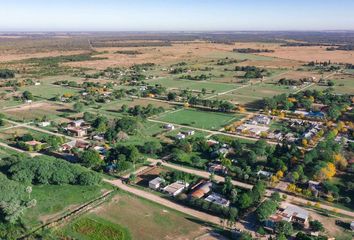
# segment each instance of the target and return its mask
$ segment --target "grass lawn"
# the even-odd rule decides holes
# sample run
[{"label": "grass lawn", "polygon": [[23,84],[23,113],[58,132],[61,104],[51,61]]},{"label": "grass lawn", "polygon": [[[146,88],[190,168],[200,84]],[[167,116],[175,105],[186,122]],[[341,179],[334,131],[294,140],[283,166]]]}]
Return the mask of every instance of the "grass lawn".
[{"label": "grass lawn", "polygon": [[65,185],[61,186],[55,185],[35,185],[31,194],[31,198],[37,200],[37,205],[33,208],[28,209],[25,213],[23,220],[26,226],[30,227],[34,227],[42,222],[46,222],[52,218],[72,209],[101,195],[101,190],[105,188],[109,190],[110,186],[85,186]]},{"label": "grass lawn", "polygon": [[75,89],[65,87],[61,86],[57,86],[52,84],[45,84],[45,83],[38,86],[29,86],[21,87],[20,90],[22,92],[27,90],[28,91],[32,93],[34,97],[41,99],[49,99],[54,97],[57,95],[62,95],[66,93],[73,94],[77,94],[79,91]]},{"label": "grass lawn", "polygon": [[299,89],[293,89],[287,86],[281,86],[273,84],[260,83],[262,84],[257,84],[253,85],[240,89],[239,89],[231,93],[236,96],[241,95],[249,97],[249,96],[253,96],[259,98],[270,97],[284,93],[291,93]]},{"label": "grass lawn", "polygon": [[76,239],[99,240],[109,240],[113,239],[122,240],[130,240],[131,238],[129,231],[125,228],[121,227],[120,225],[114,224],[106,220],[91,215],[89,216],[80,218],[72,223],[66,229],[65,235],[68,235]]},{"label": "grass lawn", "polygon": [[170,113],[162,116],[158,120],[189,126],[206,129],[211,130],[218,130],[227,124],[231,122],[242,118],[245,115],[239,114],[231,114],[215,112],[203,111],[196,110],[190,109],[182,109],[182,110]]},{"label": "grass lawn", "polygon": [[[169,239],[192,239],[206,232],[203,225],[190,217],[170,209],[167,209],[157,204],[120,191],[110,202],[106,203],[78,220],[79,224],[84,219],[91,219],[98,220],[98,225],[93,226],[89,229],[88,233],[96,233],[102,230],[102,226],[111,229],[113,225],[120,229],[128,229],[133,239],[142,240]],[[69,236],[79,240],[84,239],[97,239],[89,237],[86,232],[85,236],[77,234],[77,231],[72,231],[75,227],[75,222],[65,227],[60,231],[64,235]],[[112,239],[121,239],[119,238],[109,238]]]}]

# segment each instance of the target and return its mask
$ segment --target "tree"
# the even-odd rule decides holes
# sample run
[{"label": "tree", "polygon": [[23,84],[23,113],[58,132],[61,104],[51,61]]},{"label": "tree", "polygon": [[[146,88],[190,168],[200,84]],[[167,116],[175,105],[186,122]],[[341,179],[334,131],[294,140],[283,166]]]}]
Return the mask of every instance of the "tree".
[{"label": "tree", "polygon": [[78,178],[78,183],[81,185],[87,185],[87,186],[99,184],[101,180],[100,176],[96,173],[95,172],[85,171],[80,174]]},{"label": "tree", "polygon": [[143,147],[144,152],[150,154],[155,154],[161,152],[162,148],[162,146],[160,142],[156,141],[148,141],[150,142],[146,142]]},{"label": "tree", "polygon": [[22,95],[23,99],[26,100],[33,100],[34,99],[32,93],[28,91],[24,91]]},{"label": "tree", "polygon": [[251,206],[254,201],[253,200],[249,193],[244,193],[240,196],[239,201],[240,207],[241,209],[245,209]]},{"label": "tree", "polygon": [[84,104],[80,102],[76,102],[73,106],[73,110],[78,113],[82,112],[84,107]]},{"label": "tree", "polygon": [[281,221],[277,223],[275,228],[276,232],[286,234],[284,235],[288,236],[292,235],[293,231],[293,227],[291,223],[286,221]]},{"label": "tree", "polygon": [[310,228],[314,231],[324,231],[324,228],[322,223],[317,220],[313,220],[315,221],[311,221],[309,222]]},{"label": "tree", "polygon": [[91,149],[84,151],[80,156],[80,163],[85,166],[91,168],[96,167],[102,163],[102,161],[100,157],[100,154],[96,151],[92,149]]},{"label": "tree", "polygon": [[275,213],[278,207],[278,203],[276,201],[270,200],[266,200],[260,205],[256,211],[258,221],[264,221],[270,217],[268,216],[270,216]]}]

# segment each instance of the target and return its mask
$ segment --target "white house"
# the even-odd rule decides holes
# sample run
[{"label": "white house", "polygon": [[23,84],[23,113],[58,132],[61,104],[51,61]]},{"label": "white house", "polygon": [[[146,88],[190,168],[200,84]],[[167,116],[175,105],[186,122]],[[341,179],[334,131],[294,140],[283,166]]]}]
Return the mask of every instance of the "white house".
[{"label": "white house", "polygon": [[167,124],[163,126],[165,127],[164,128],[171,131],[175,129],[175,126],[171,124]]},{"label": "white house", "polygon": [[159,177],[158,177],[150,181],[149,182],[149,188],[156,190],[160,188],[161,184],[164,183],[164,179],[163,179]]},{"label": "white house", "polygon": [[176,139],[181,140],[186,138],[186,136],[184,134],[180,133],[179,133],[176,135]]},{"label": "white house", "polygon": [[176,182],[169,185],[164,188],[163,187],[164,192],[165,192],[172,196],[176,196],[181,193],[184,189],[188,187],[189,185],[188,183],[184,183],[179,181]]},{"label": "white house", "polygon": [[52,125],[51,124],[49,121],[46,121],[38,123],[38,126],[45,127]]}]

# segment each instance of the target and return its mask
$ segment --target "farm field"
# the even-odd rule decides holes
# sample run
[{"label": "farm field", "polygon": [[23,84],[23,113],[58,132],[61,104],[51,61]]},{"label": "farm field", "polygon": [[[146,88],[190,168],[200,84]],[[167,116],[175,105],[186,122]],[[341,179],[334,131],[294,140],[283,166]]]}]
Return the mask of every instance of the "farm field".
[{"label": "farm field", "polygon": [[[174,239],[192,239],[206,232],[205,227],[201,224],[185,215],[170,209],[166,209],[153,203],[122,192],[119,192],[111,201],[90,212],[90,213],[78,220],[79,224],[84,219],[97,219],[100,224],[92,229],[92,232],[96,232],[101,231],[96,227],[101,227],[103,222],[106,227],[107,227],[113,224],[121,229],[128,229],[132,239],[146,240],[163,239],[169,238]],[[78,233],[75,229],[75,222],[73,222],[60,231],[67,236],[75,237],[80,240],[88,238],[88,233]],[[106,219],[103,221],[100,219]],[[93,239],[97,238],[89,238]]]},{"label": "farm field", "polygon": [[201,111],[188,109],[182,109],[182,110],[169,113],[165,115],[158,118],[158,120],[168,122],[199,128],[211,130],[218,130],[227,124],[231,122],[242,118],[244,116],[241,114],[230,114],[214,112]]}]

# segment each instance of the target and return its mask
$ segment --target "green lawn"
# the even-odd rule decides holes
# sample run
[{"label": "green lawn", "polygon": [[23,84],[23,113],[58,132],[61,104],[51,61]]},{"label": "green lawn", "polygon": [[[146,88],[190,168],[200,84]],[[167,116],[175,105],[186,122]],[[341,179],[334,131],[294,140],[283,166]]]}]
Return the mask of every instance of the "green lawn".
[{"label": "green lawn", "polygon": [[71,223],[69,227],[67,227],[65,234],[66,236],[70,236],[76,239],[89,240],[109,240],[113,239],[122,240],[130,240],[131,238],[129,231],[125,228],[124,228],[117,224],[114,224],[101,218],[96,217],[92,216],[83,217]]},{"label": "green lawn", "polygon": [[31,194],[31,198],[37,200],[37,204],[34,208],[28,209],[25,213],[23,220],[24,224],[29,227],[34,227],[42,222],[46,222],[52,218],[57,216],[61,213],[63,213],[72,209],[79,205],[89,201],[101,195],[101,190],[105,188],[110,188],[110,186],[85,186],[65,185],[61,186],[53,185],[35,185]]},{"label": "green lawn", "polygon": [[162,116],[158,120],[189,126],[206,129],[211,130],[218,130],[227,124],[242,118],[245,115],[239,114],[231,114],[215,112],[203,111],[196,110],[190,109],[183,109],[179,111],[172,112]]},{"label": "green lawn", "polygon": [[62,95],[66,93],[71,94],[77,94],[79,91],[75,89],[65,87],[61,86],[57,86],[52,84],[46,83],[44,83],[38,86],[28,86],[20,88],[19,91],[26,91],[26,90],[32,93],[34,97],[35,97],[39,99],[49,99],[54,97],[58,95]]}]

